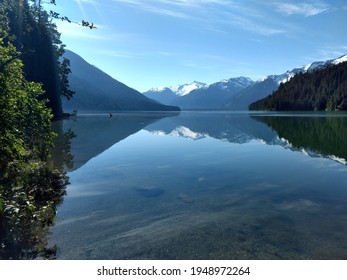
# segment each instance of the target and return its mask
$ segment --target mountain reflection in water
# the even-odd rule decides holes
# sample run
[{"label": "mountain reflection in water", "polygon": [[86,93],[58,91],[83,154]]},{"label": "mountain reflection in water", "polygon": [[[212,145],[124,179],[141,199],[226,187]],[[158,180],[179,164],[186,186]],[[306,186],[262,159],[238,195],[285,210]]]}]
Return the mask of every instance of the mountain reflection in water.
[{"label": "mountain reflection in water", "polygon": [[102,115],[77,116],[75,120],[64,121],[64,127],[77,135],[72,140],[71,151],[74,156],[75,167],[69,171],[70,183],[65,200],[60,209],[50,242],[57,245],[58,250],[57,257],[63,259],[347,259],[347,253],[347,191],[345,184],[347,177],[345,136],[347,116],[341,113],[308,114],[245,112],[182,112],[178,115],[142,114],[120,114],[112,118]]}]

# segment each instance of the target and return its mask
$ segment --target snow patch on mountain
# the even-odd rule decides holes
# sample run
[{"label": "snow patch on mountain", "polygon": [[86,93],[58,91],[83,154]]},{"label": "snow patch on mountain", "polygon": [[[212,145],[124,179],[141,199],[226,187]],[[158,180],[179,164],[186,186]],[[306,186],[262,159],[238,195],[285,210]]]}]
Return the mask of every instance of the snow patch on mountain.
[{"label": "snow patch on mountain", "polygon": [[302,73],[310,72],[316,70],[322,69],[331,65],[336,65],[343,62],[347,61],[347,54],[336,59],[334,59],[323,61],[318,61],[307,64],[301,67],[295,68],[284,73],[279,75],[272,75],[266,76],[258,80],[257,82],[262,82],[266,80],[266,79],[270,79],[274,80],[279,86],[281,83],[285,83],[287,82],[297,74]]},{"label": "snow patch on mountain", "polygon": [[234,77],[236,78],[225,79],[221,81],[210,85],[211,86],[217,86],[221,88],[222,89],[226,90],[229,88],[234,87],[245,88],[255,83],[254,82],[252,79],[251,79],[247,77]]},{"label": "snow patch on mountain", "polygon": [[152,88],[147,91],[149,91],[157,93],[161,93],[170,88],[166,87],[155,87],[157,88]]},{"label": "snow patch on mountain", "polygon": [[183,96],[188,94],[192,91],[198,89],[204,88],[208,86],[204,83],[194,81],[194,82],[186,84],[175,86],[170,87],[170,88],[175,94],[179,96]]},{"label": "snow patch on mountain", "polygon": [[159,87],[155,87],[150,89],[145,93],[163,93],[168,91],[172,91],[175,95],[179,96],[183,96],[188,94],[192,91],[198,89],[208,87],[208,85],[207,84],[195,81],[193,82],[181,85],[172,86],[168,87],[161,86]]},{"label": "snow patch on mountain", "polygon": [[332,61],[332,64],[336,65],[340,63],[346,62],[347,60],[347,55],[344,55]]},{"label": "snow patch on mountain", "polygon": [[241,88],[245,88],[255,83],[254,82],[253,80],[247,77],[234,77],[236,78],[225,79],[215,83],[209,85],[204,83],[195,81],[193,82],[181,85],[166,87],[158,87],[149,89],[148,92],[155,93],[163,93],[169,90],[176,94],[178,96],[184,96],[189,94],[193,91],[199,89],[206,89],[210,87],[218,87],[224,90],[228,90],[229,88],[233,88],[237,87]]}]

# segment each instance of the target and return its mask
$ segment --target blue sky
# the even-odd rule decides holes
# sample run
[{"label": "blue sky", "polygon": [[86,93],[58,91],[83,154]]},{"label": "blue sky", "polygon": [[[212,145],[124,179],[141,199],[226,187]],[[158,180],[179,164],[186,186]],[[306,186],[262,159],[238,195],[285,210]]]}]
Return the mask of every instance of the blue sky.
[{"label": "blue sky", "polygon": [[63,41],[69,49],[79,54],[90,63],[96,66],[116,79],[142,92],[152,87],[176,85],[196,81],[211,83],[237,76],[246,76],[255,80],[270,74],[280,74],[290,69],[318,60],[332,59],[347,53],[347,4],[346,0],[316,1],[270,0],[266,1],[256,0],[144,0],[57,0],[57,6],[48,7],[76,21],[85,20],[94,23],[98,28],[93,30],[64,22],[57,23]]}]

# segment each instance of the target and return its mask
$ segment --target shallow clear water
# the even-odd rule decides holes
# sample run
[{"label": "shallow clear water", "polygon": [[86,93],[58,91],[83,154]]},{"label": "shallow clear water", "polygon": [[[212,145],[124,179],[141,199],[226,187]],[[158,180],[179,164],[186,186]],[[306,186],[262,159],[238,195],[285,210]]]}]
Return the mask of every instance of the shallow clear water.
[{"label": "shallow clear water", "polygon": [[71,129],[77,135],[72,141],[71,151],[74,156],[74,168],[69,172],[70,182],[64,202],[60,207],[50,241],[58,247],[57,258],[64,259],[347,259],[347,185],[346,146],[347,114],[305,114],[193,112],[183,112],[179,115],[139,114],[120,114],[110,118],[106,115],[85,115],[64,122],[65,130]]}]

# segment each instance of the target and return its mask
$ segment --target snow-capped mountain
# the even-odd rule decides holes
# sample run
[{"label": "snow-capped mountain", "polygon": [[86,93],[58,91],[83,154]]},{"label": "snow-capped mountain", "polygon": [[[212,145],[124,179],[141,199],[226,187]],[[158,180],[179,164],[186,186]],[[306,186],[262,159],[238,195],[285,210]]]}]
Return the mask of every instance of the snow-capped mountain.
[{"label": "snow-capped mountain", "polygon": [[217,109],[223,106],[228,99],[235,94],[245,88],[255,83],[254,81],[247,77],[237,77],[233,78],[227,79],[208,85],[197,81],[191,83],[178,86],[166,87],[153,88],[143,94],[164,104],[175,104],[183,109],[203,109],[207,110],[212,109]]},{"label": "snow-capped mountain", "polygon": [[255,83],[254,82],[251,78],[245,77],[240,76],[242,77],[238,77],[227,79],[225,79],[219,82],[214,83],[208,86],[207,88],[220,88],[220,89],[229,91],[235,89],[243,89]]},{"label": "snow-capped mountain", "polygon": [[150,98],[164,104],[171,104],[172,100],[174,100],[177,96],[170,88],[166,87],[159,87],[157,88],[152,88],[146,92],[145,92],[142,94],[149,98]]},{"label": "snow-capped mountain", "polygon": [[269,75],[255,82],[246,77],[237,77],[220,81],[209,85],[199,82],[194,82],[177,86],[153,88],[142,94],[164,104],[178,106],[182,109],[187,110],[191,109],[212,110],[220,109],[235,110],[246,110],[250,104],[269,95],[278,88],[279,85],[288,81],[298,73],[303,73],[321,69],[329,66],[338,64],[347,61],[347,54],[338,58],[324,61],[318,61],[299,67],[289,70],[284,73],[280,74]]},{"label": "snow-capped mountain", "polygon": [[336,65],[343,62],[347,61],[347,54],[336,59],[334,59],[323,61],[318,61],[310,63],[300,67],[289,70],[282,74],[278,75],[270,75],[260,79],[258,82],[261,82],[269,78],[274,80],[278,85],[282,83],[284,83],[288,81],[297,74],[302,73],[310,72],[315,70],[319,70],[327,67],[331,65]]},{"label": "snow-capped mountain", "polygon": [[188,83],[186,84],[173,86],[165,87],[164,86],[152,88],[150,89],[146,92],[143,94],[157,94],[166,93],[170,91],[176,95],[179,96],[183,96],[189,94],[191,91],[202,88],[206,87],[208,86],[204,83],[195,81],[194,82]]},{"label": "snow-capped mountain", "polygon": [[143,93],[145,96],[164,104],[172,104],[174,100],[178,97],[186,96],[187,95],[191,92],[195,90],[203,88],[208,86],[204,83],[203,83],[195,81],[193,82],[181,85],[166,87],[158,87],[149,89],[148,91]]},{"label": "snow-capped mountain", "polygon": [[194,110],[214,110],[222,108],[229,99],[245,88],[255,83],[250,78],[244,77],[236,77],[230,79],[221,81],[199,89],[192,91],[189,95],[183,96],[178,99],[173,100],[176,102],[170,104],[175,104],[181,108],[187,110],[193,109]]},{"label": "snow-capped mountain", "polygon": [[207,84],[195,81],[194,82],[182,85],[177,86],[173,86],[169,87],[176,95],[180,96],[184,96],[190,93],[194,90],[195,90],[207,87]]},{"label": "snow-capped mountain", "polygon": [[288,81],[297,74],[302,73],[309,72],[322,69],[331,65],[335,65],[347,61],[347,54],[338,58],[324,61],[319,61],[313,62],[309,64],[289,70],[284,73],[277,75],[269,75],[262,78],[255,82],[253,85],[246,88],[241,91],[236,95],[230,98],[227,102],[225,109],[239,110],[243,110],[247,109],[250,104],[258,100],[266,97],[276,90],[280,84]]}]

